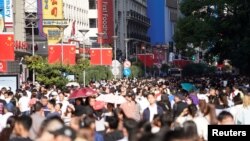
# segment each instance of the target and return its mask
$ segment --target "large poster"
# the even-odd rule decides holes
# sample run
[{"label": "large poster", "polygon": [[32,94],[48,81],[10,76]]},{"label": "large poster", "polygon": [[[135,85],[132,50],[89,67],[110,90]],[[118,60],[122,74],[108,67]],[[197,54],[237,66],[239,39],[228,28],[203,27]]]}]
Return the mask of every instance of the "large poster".
[{"label": "large poster", "polygon": [[114,34],[114,28],[113,11],[113,0],[98,0],[98,33],[104,33],[103,37],[98,38],[98,43],[103,42],[101,43],[107,44],[111,44],[113,41],[112,37]]},{"label": "large poster", "polygon": [[18,75],[0,75],[0,88],[4,87],[8,88],[12,88],[11,89],[12,92],[16,92],[16,90],[17,90],[19,86],[19,82]]},{"label": "large poster", "polygon": [[12,0],[4,0],[4,15],[5,27],[13,27],[13,5]]},{"label": "large poster", "polygon": [[63,19],[63,3],[62,1],[64,0],[44,0],[42,1],[43,11],[43,19]]}]

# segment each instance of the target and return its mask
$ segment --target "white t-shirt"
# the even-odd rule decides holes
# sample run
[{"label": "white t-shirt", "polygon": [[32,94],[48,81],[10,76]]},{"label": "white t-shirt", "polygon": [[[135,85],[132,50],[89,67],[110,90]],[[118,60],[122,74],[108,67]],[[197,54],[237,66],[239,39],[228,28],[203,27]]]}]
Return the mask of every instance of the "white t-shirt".
[{"label": "white t-shirt", "polygon": [[19,106],[19,108],[21,112],[30,111],[29,103],[30,99],[28,96],[22,96],[19,100],[18,102]]},{"label": "white t-shirt", "polygon": [[62,108],[61,109],[62,113],[65,113],[67,109],[67,107],[69,104],[70,103],[66,100],[62,100],[64,101],[57,101],[57,103],[61,103],[62,104]]},{"label": "white t-shirt", "polygon": [[150,116],[150,120],[148,121],[152,122],[155,114],[156,116],[157,114],[157,105],[155,104],[151,106],[149,106]]},{"label": "white t-shirt", "polygon": [[2,129],[6,127],[8,118],[12,116],[14,114],[10,112],[9,112],[1,116],[0,117],[0,131],[1,133]]}]

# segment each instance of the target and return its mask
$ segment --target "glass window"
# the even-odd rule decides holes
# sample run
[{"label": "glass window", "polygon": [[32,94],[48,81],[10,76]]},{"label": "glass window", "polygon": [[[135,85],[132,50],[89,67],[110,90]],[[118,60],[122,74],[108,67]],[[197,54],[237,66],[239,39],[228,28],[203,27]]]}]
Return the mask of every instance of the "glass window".
[{"label": "glass window", "polygon": [[96,0],[89,0],[89,9],[96,9]]},{"label": "glass window", "polygon": [[97,19],[89,19],[89,27],[92,28],[97,28]]}]

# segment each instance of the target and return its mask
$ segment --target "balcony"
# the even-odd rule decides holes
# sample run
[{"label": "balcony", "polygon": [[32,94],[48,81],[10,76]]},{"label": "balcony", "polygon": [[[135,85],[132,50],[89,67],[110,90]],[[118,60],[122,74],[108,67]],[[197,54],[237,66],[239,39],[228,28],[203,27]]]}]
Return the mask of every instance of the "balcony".
[{"label": "balcony", "polygon": [[147,35],[143,35],[136,33],[132,33],[134,32],[128,34],[128,38],[131,38],[140,40],[148,42],[150,42],[150,37],[146,36]]},{"label": "balcony", "polygon": [[127,19],[132,20],[138,23],[143,24],[148,27],[150,26],[150,19],[145,16],[142,15],[135,11],[131,10],[127,12]]},{"label": "balcony", "polygon": [[177,0],[167,0],[167,6],[170,8],[177,9],[178,5],[177,4]]}]

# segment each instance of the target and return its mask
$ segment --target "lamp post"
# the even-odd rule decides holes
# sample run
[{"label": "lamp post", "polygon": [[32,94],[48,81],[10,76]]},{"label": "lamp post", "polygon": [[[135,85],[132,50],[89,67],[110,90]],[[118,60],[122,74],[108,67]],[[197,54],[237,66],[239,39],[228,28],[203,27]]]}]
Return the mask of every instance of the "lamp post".
[{"label": "lamp post", "polygon": [[[113,35],[115,36],[112,36],[114,40],[114,59],[116,62],[116,51],[117,45],[116,41],[118,37],[119,36]],[[115,66],[114,66],[116,69],[116,63],[115,61]],[[115,80],[116,79],[116,75],[114,75]]]},{"label": "lamp post", "polygon": [[58,25],[60,26],[56,26],[60,29],[61,33],[61,64],[63,64],[64,58],[64,54],[63,43],[64,33],[64,29],[69,25]]},{"label": "lamp post", "polygon": [[146,50],[145,46],[141,46],[143,47],[140,49],[144,50],[144,74],[146,78]]},{"label": "lamp post", "polygon": [[[83,60],[85,60],[85,45],[84,40],[85,34],[90,30],[86,30],[82,29],[83,30],[78,30],[82,33],[83,37],[83,46],[84,50],[83,55]],[[85,88],[86,84],[86,72],[84,67],[83,74],[83,85]]]},{"label": "lamp post", "polygon": [[101,47],[100,55],[100,59],[101,65],[103,65],[102,52],[102,40],[104,33],[100,32],[102,33],[97,33],[97,36],[100,37],[100,49]]},{"label": "lamp post", "polygon": [[[32,31],[32,56],[35,56],[35,40],[34,42],[35,38],[34,40],[34,33],[35,35],[34,31],[34,27],[35,28],[37,24],[35,23],[40,19],[38,19],[34,18],[36,19],[30,19]],[[31,70],[33,71],[32,78],[32,82],[34,86],[35,83],[35,69]]]},{"label": "lamp post", "polygon": [[130,39],[126,38],[125,41],[125,48],[126,60],[128,60],[128,43]]}]

